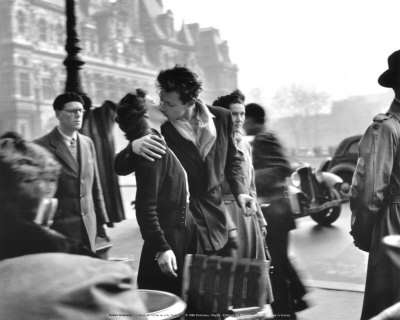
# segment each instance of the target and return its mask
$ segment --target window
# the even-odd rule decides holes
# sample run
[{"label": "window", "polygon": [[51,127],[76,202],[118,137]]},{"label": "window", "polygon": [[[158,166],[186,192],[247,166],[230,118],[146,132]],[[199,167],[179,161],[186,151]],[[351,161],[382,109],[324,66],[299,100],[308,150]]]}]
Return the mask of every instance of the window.
[{"label": "window", "polygon": [[64,92],[66,88],[65,89],[66,83],[66,81],[64,80],[60,80],[59,83],[59,90],[57,91],[62,92]]},{"label": "window", "polygon": [[19,75],[20,89],[20,95],[25,97],[29,97],[30,95],[30,77],[29,73],[25,72],[21,72]]},{"label": "window", "polygon": [[357,154],[358,152],[358,143],[359,141],[358,140],[354,142],[350,145],[349,145],[347,153],[352,153]]},{"label": "window", "polygon": [[22,35],[24,35],[26,30],[26,18],[25,14],[21,11],[18,11],[17,16],[17,23],[18,33]]},{"label": "window", "polygon": [[56,41],[59,45],[63,45],[64,43],[64,36],[65,32],[64,27],[60,24],[58,24],[56,28]]},{"label": "window", "polygon": [[52,81],[48,78],[44,78],[42,82],[42,87],[43,99],[46,100],[50,100],[54,98],[53,95],[53,90],[51,82]]},{"label": "window", "polygon": [[108,81],[108,90],[107,95],[105,98],[110,100],[114,100],[118,99],[118,94],[116,84],[116,80],[112,78],[109,78]]},{"label": "window", "polygon": [[100,78],[95,81],[95,99],[99,102],[103,102],[104,98],[104,84],[103,79]]},{"label": "window", "polygon": [[44,42],[47,41],[47,28],[46,21],[44,19],[40,19],[38,24],[39,40]]}]

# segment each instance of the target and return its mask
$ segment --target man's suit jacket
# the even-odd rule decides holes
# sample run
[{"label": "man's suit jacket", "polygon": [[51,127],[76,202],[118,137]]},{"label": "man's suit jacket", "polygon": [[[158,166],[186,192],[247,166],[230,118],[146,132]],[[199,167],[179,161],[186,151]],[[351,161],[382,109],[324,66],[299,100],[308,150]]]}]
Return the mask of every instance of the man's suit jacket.
[{"label": "man's suit jacket", "polygon": [[93,143],[90,138],[78,133],[77,138],[79,164],[76,162],[56,127],[51,132],[40,138],[35,141],[53,153],[62,166],[62,171],[58,183],[58,188],[55,196],[58,200],[58,207],[54,219],[54,223],[52,228],[69,237],[79,241],[91,248],[94,252],[97,232],[97,226],[108,222],[98,171],[95,151]]},{"label": "man's suit jacket", "polygon": [[227,242],[228,238],[228,225],[226,208],[223,202],[221,186],[225,176],[235,197],[242,193],[248,193],[245,187],[243,172],[241,164],[243,160],[238,151],[234,143],[233,136],[233,124],[231,115],[229,111],[219,107],[208,107],[210,112],[214,115],[213,120],[215,124],[217,135],[215,142],[204,160],[202,159],[197,147],[191,142],[182,137],[173,125],[169,121],[162,125],[161,131],[169,147],[177,156],[188,174],[188,178],[190,191],[190,209],[197,226],[200,244],[202,248],[208,251],[216,251],[222,249]]},{"label": "man's suit jacket", "polygon": [[[202,159],[196,145],[182,137],[169,121],[162,125],[161,132],[165,139],[169,148],[175,153],[188,175],[190,194],[190,210],[197,225],[201,247],[208,251],[214,251],[222,249],[228,240],[227,212],[222,199],[221,184],[225,176],[235,197],[243,193],[249,193],[245,186],[241,164],[242,159],[235,146],[233,138],[233,124],[231,115],[229,111],[219,107],[207,107],[214,116],[213,120],[216,126],[217,138],[206,158]],[[114,167],[117,174],[126,175],[135,171],[137,166],[137,156],[133,153],[130,144],[116,156]]]}]

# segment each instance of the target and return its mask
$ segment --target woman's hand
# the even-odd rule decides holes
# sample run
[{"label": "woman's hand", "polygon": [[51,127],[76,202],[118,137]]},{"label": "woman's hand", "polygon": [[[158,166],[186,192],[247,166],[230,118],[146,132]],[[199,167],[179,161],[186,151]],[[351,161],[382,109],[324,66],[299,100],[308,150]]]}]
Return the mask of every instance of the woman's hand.
[{"label": "woman's hand", "polygon": [[177,277],[177,275],[175,271],[177,270],[177,266],[176,259],[174,252],[172,250],[168,250],[164,252],[158,257],[157,262],[162,272],[163,273],[169,276],[176,277]]}]

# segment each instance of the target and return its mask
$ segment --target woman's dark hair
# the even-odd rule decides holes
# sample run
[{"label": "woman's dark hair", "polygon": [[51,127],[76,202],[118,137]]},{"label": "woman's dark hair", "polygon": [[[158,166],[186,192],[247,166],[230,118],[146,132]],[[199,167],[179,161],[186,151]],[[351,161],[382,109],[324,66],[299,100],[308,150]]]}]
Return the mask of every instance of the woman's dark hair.
[{"label": "woman's dark hair", "polygon": [[125,95],[117,105],[116,115],[116,121],[119,125],[120,129],[125,133],[125,137],[130,141],[132,141],[145,135],[148,129],[148,125],[146,119],[144,117],[147,111],[145,99],[147,92],[142,89],[137,89],[135,93],[129,93]]},{"label": "woman's dark hair", "polygon": [[213,103],[212,105],[222,107],[229,110],[230,109],[230,105],[236,103],[244,104],[245,100],[245,96],[244,95],[240,90],[236,89],[230,94],[223,96],[218,97]]},{"label": "woman's dark hair", "polygon": [[184,104],[188,102],[192,99],[196,99],[198,95],[202,89],[202,84],[197,74],[185,66],[175,65],[175,67],[171,69],[163,70],[160,72],[157,78],[157,85],[159,90],[169,93],[170,92],[178,92],[180,99]]}]

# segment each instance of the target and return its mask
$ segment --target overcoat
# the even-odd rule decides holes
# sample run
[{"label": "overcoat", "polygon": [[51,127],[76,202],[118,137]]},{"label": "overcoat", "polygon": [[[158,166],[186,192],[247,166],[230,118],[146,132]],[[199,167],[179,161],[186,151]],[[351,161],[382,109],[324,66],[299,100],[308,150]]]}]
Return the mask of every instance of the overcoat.
[{"label": "overcoat", "polygon": [[108,222],[108,220],[98,173],[96,155],[93,143],[90,138],[77,133],[78,157],[79,163],[75,160],[61,136],[56,127],[51,132],[34,141],[41,145],[53,153],[62,166],[62,171],[59,178],[57,191],[54,197],[58,199],[58,207],[54,217],[54,222],[52,228],[68,237],[79,241],[90,248],[95,252],[95,241],[97,233],[97,226]]},{"label": "overcoat", "polygon": [[217,107],[208,107],[214,118],[213,117],[217,133],[217,138],[211,149],[204,160],[202,158],[196,146],[191,142],[182,137],[173,125],[169,122],[164,123],[161,127],[161,132],[165,138],[167,144],[175,153],[180,160],[188,175],[190,194],[190,208],[197,228],[200,245],[203,250],[212,251],[216,251],[222,249],[228,241],[228,229],[227,212],[223,200],[221,186],[225,176],[235,198],[241,193],[248,194],[248,191],[245,186],[243,171],[241,165],[243,159],[238,152],[233,139],[233,124],[231,115],[228,110]]},{"label": "overcoat", "polygon": [[[298,304],[303,302],[303,297],[306,293],[305,288],[297,272],[292,264],[288,255],[289,237],[289,231],[295,228],[295,223],[288,204],[284,196],[286,178],[290,175],[291,171],[290,163],[288,161],[284,149],[279,140],[273,132],[267,131],[257,133],[253,142],[253,162],[255,173],[255,181],[259,201],[262,207],[262,211],[267,222],[267,233],[266,240],[271,256],[272,263],[274,266],[274,271],[271,277],[272,288],[274,295],[274,300],[272,307],[274,314],[280,314],[285,317],[290,318],[295,318],[295,312],[300,307]],[[263,206],[262,203],[268,203],[268,206]]]},{"label": "overcoat", "polygon": [[96,151],[99,174],[105,205],[110,222],[119,222],[125,219],[125,215],[122,200],[118,178],[113,169],[113,164],[115,156],[115,141],[114,137],[115,115],[114,104],[110,101],[106,100],[100,107],[89,110],[85,114],[84,121],[82,126],[81,133],[91,138],[94,144]]},{"label": "overcoat", "polygon": [[359,143],[359,156],[350,191],[350,206],[353,214],[361,213],[373,215],[376,219],[375,226],[373,230],[370,253],[369,255],[363,307],[361,319],[369,319],[393,304],[400,301],[400,270],[392,262],[386,254],[382,239],[385,235],[400,234],[400,103],[394,100],[386,114],[380,114],[374,117],[373,123],[369,126]]},{"label": "overcoat", "polygon": [[[228,212],[232,217],[233,221],[236,226],[240,243],[239,242],[238,256],[242,258],[260,259],[265,260],[266,259],[265,248],[265,241],[261,232],[261,227],[266,227],[267,225],[266,221],[262,213],[261,208],[257,202],[257,210],[254,216],[245,217],[235,200],[232,194],[228,183],[225,180],[222,185],[223,198]],[[257,200],[257,194],[255,185],[254,168],[252,164],[251,147],[249,143],[242,138],[237,144],[238,152],[243,155],[242,168],[244,173],[245,183],[250,195]]]}]

